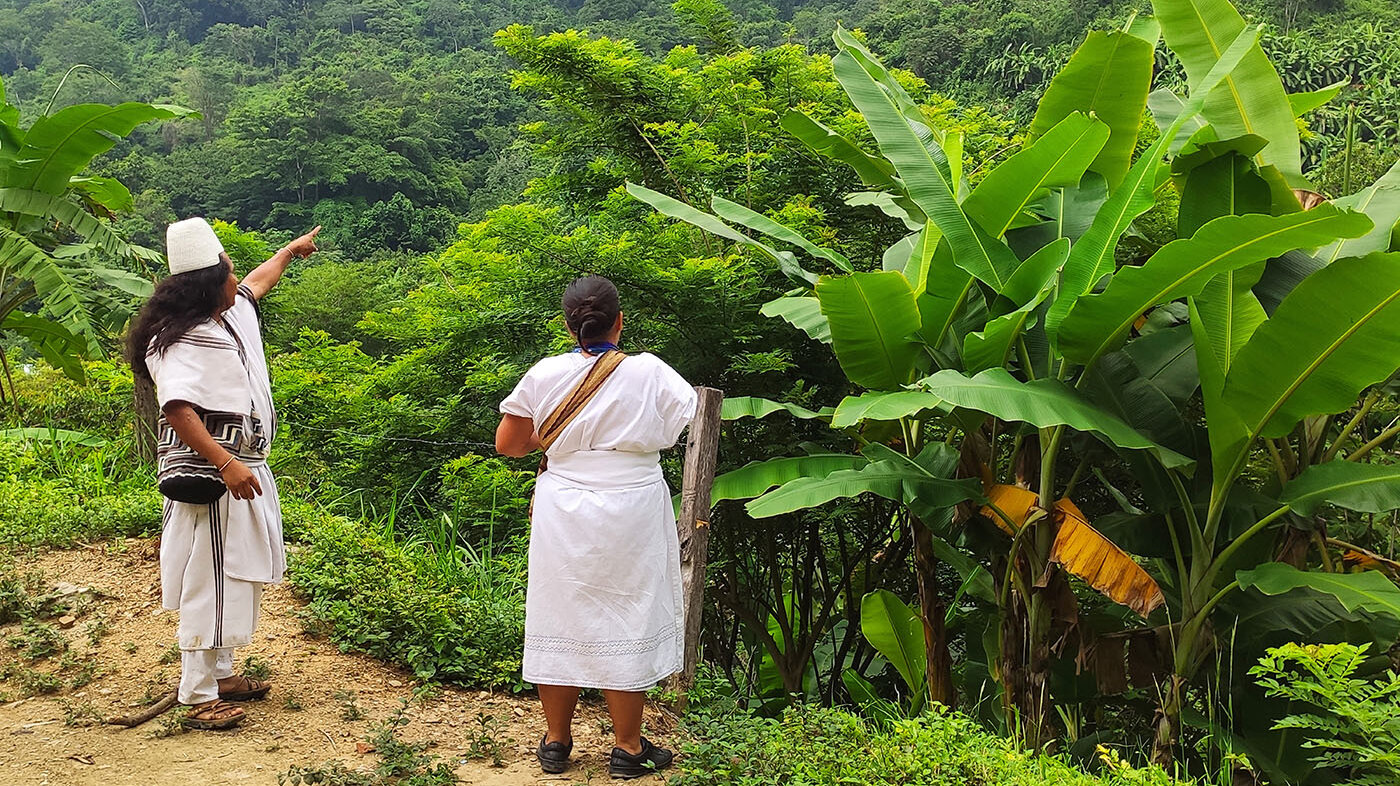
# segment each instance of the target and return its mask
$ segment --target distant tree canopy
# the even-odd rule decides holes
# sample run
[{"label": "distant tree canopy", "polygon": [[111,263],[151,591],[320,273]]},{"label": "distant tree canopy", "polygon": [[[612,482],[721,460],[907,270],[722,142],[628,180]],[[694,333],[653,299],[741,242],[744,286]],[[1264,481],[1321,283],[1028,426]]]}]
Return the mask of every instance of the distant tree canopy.
[{"label": "distant tree canopy", "polygon": [[[407,0],[224,0],[215,3],[190,0],[0,0],[0,68],[10,100],[30,116],[75,102],[137,100],[177,103],[200,110],[202,121],[142,130],[99,161],[100,174],[117,176],[133,190],[140,216],[124,223],[133,240],[158,245],[158,228],[173,215],[208,214],[251,228],[292,229],[314,222],[327,223],[326,239],[358,253],[431,250],[450,239],[456,223],[518,198],[533,177],[569,178],[573,194],[598,174],[545,161],[519,140],[520,128],[578,121],[563,91],[542,108],[532,100],[538,83],[511,84],[504,74],[519,66],[567,80],[571,65],[503,30],[520,23],[541,34],[573,28],[635,44],[637,51],[661,59],[650,74],[587,74],[630,92],[620,96],[646,114],[606,119],[615,128],[632,121],[702,121],[687,94],[669,95],[664,58],[694,58],[677,46],[712,55],[793,43],[830,53],[829,33],[836,23],[865,30],[873,49],[890,63],[922,76],[934,91],[1018,120],[1028,120],[1037,94],[1088,28],[1116,27],[1145,4],[1126,0],[1004,0],[972,4],[953,0],[676,0]],[[1400,21],[1400,10],[1386,0],[1255,0],[1244,7],[1270,26],[1267,46],[1291,66],[1284,78],[1291,90],[1314,90],[1346,79],[1367,89],[1352,91],[1357,108],[1356,137],[1380,167],[1396,149],[1397,119],[1384,108],[1400,100],[1400,45],[1382,31]],[[1306,143],[1314,162],[1342,148],[1346,97],[1316,121],[1320,135]],[[616,184],[614,176],[593,183],[594,194]],[[645,146],[624,133],[612,142]]]}]

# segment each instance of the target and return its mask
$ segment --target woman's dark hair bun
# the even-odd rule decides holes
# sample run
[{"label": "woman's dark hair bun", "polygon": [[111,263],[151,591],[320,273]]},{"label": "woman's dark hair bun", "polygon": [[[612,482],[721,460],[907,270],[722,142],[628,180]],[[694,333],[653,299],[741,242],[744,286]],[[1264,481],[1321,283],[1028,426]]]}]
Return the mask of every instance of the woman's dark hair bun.
[{"label": "woman's dark hair bun", "polygon": [[581,344],[604,337],[612,328],[620,311],[619,295],[616,287],[609,279],[599,276],[587,276],[575,280],[569,284],[564,293],[562,303],[567,326],[576,336]]}]

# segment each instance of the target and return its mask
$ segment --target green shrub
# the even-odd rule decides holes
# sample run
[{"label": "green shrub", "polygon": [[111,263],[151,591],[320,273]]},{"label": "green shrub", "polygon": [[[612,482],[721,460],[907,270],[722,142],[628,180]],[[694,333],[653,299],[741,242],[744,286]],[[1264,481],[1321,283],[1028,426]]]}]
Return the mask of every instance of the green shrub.
[{"label": "green shrub", "polygon": [[793,706],[780,719],[760,718],[722,702],[692,713],[686,725],[693,739],[684,745],[685,757],[674,786],[755,786],[780,782],[786,786],[834,786],[838,784],[948,786],[1166,786],[1172,780],[1161,770],[1138,770],[1124,765],[1105,750],[1105,775],[1091,776],[1056,758],[1029,754],[1017,749],[1012,742],[983,731],[973,720],[956,713],[931,713],[912,720],[896,721],[887,731],[843,710]]},{"label": "green shrub", "polygon": [[0,442],[0,548],[66,547],[78,543],[117,537],[154,534],[160,528],[162,503],[152,470],[125,461],[126,447],[118,442],[102,448]]},{"label": "green shrub", "polygon": [[323,515],[299,524],[305,545],[292,553],[289,570],[292,583],[309,601],[306,613],[313,623],[324,628],[342,649],[360,651],[408,666],[421,678],[481,687],[508,686],[519,688],[523,631],[523,595],[518,582],[508,584],[463,581],[444,571],[422,552],[400,545],[384,533],[340,517]]},{"label": "green shrub", "polygon": [[1275,729],[1299,729],[1310,738],[1302,746],[1320,752],[1311,759],[1321,766],[1349,773],[1353,778],[1344,782],[1348,786],[1381,786],[1397,783],[1396,774],[1400,772],[1400,674],[1390,671],[1374,681],[1356,677],[1366,663],[1368,646],[1342,643],[1317,645],[1289,644],[1271,649],[1250,672],[1270,697],[1281,697],[1320,710],[1317,714],[1305,712],[1286,716],[1275,725]]}]

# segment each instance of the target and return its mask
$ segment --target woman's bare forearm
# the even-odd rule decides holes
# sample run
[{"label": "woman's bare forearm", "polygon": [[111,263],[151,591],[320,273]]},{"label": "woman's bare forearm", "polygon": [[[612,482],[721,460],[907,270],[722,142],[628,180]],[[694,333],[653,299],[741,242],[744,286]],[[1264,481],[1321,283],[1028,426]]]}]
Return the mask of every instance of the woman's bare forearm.
[{"label": "woman's bare forearm", "polygon": [[217,442],[207,430],[202,420],[189,403],[176,401],[167,404],[163,411],[167,420],[181,441],[216,467],[224,466],[233,456],[229,451]]},{"label": "woman's bare forearm", "polygon": [[280,280],[294,256],[289,247],[284,247],[244,277],[241,282],[249,288],[254,298],[259,300],[269,292]]}]

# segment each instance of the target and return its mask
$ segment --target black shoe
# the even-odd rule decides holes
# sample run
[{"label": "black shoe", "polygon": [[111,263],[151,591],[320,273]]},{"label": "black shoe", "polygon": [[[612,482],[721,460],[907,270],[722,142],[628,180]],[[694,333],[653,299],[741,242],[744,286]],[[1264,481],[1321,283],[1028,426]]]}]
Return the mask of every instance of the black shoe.
[{"label": "black shoe", "polygon": [[554,774],[562,773],[568,769],[570,756],[572,749],[572,741],[566,744],[558,741],[546,743],[547,734],[542,739],[536,753],[540,766],[545,773]]},{"label": "black shoe", "polygon": [[611,753],[609,765],[609,773],[613,779],[630,779],[644,776],[663,769],[672,764],[674,756],[671,751],[657,747],[644,737],[640,739],[642,749],[639,754],[634,755],[620,748],[614,747]]}]

